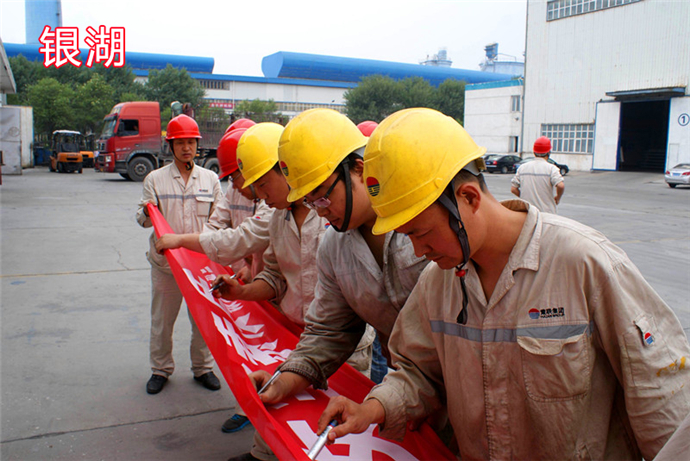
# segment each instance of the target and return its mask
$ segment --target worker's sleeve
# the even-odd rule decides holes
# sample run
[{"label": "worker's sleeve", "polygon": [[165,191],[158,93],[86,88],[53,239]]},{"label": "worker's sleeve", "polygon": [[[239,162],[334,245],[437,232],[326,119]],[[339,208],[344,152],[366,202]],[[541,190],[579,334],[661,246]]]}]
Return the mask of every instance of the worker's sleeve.
[{"label": "worker's sleeve", "polygon": [[690,411],[690,366],[687,362],[690,355],[690,347],[680,322],[672,311],[646,281],[621,249],[614,247],[606,249],[611,262],[598,265],[591,270],[589,284],[599,289],[589,302],[595,325],[595,332],[624,391],[626,409],[636,440],[645,459],[653,459]]},{"label": "worker's sleeve", "polygon": [[269,221],[273,211],[265,207],[261,212],[244,220],[235,228],[212,231],[204,230],[199,237],[199,241],[205,253],[210,259],[223,265],[228,265],[255,253],[262,253],[267,249],[270,242],[269,233]]},{"label": "worker's sleeve", "polygon": [[214,210],[208,222],[204,226],[203,232],[209,231],[210,232],[232,227],[232,221],[230,209],[230,204],[227,192],[220,199],[215,202]]},{"label": "worker's sleeve", "polygon": [[275,295],[274,299],[278,304],[287,290],[287,282],[281,271],[277,261],[274,249],[272,242],[265,251],[263,255],[264,269],[253,279],[258,280],[262,280],[274,289]]},{"label": "worker's sleeve", "polygon": [[139,207],[136,216],[136,220],[142,227],[147,228],[152,227],[151,219],[144,212],[144,208],[148,203],[152,203],[158,207],[158,202],[157,195],[155,191],[155,185],[151,175],[147,175],[143,184],[143,193],[138,206]]},{"label": "worker's sleeve", "polygon": [[327,389],[328,385],[327,380],[354,352],[366,329],[366,324],[349,305],[338,284],[329,254],[338,250],[334,239],[324,239],[317,250],[317,267],[318,273],[314,299],[310,305],[305,318],[305,329],[296,348],[281,367],[281,371],[290,371],[298,374],[309,380],[316,389]]},{"label": "worker's sleeve", "polygon": [[550,178],[552,186],[555,186],[560,183],[564,181],[559,169],[555,166],[554,165],[551,172],[551,176]]},{"label": "worker's sleeve", "polygon": [[224,195],[220,182],[217,175],[214,172],[214,177],[215,179],[213,189],[214,202],[213,204],[214,210],[217,205],[224,200]]},{"label": "worker's sleeve", "polygon": [[382,384],[374,387],[365,399],[376,399],[381,403],[385,411],[385,420],[380,426],[380,436],[398,441],[404,438],[408,421],[420,421],[439,411],[445,401],[445,391],[441,363],[433,340],[428,313],[424,306],[429,302],[434,302],[434,297],[426,294],[435,292],[427,286],[425,280],[429,280],[427,268],[397,318],[388,344],[395,371],[387,374]]},{"label": "worker's sleeve", "polygon": [[520,176],[519,167],[515,174],[511,180],[511,185],[519,189],[520,187]]}]

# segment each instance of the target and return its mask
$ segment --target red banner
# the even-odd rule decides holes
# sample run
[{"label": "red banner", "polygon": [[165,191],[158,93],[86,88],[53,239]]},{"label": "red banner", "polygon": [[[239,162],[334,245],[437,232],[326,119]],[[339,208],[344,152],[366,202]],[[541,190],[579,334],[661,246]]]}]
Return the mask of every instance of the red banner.
[{"label": "red banner", "polygon": [[[272,373],[287,357],[298,341],[300,329],[269,304],[244,301],[229,301],[214,298],[209,287],[218,275],[233,273],[230,269],[211,261],[204,255],[184,249],[166,250],[166,256],[189,309],[234,396],[255,427],[280,460],[309,460],[306,454],[316,440],[317,421],[331,397],[340,394],[360,403],[374,383],[345,363],[329,380],[329,391],[322,391],[311,388],[279,404],[267,407],[262,403],[247,374],[262,369]],[[323,448],[317,459],[321,461],[336,460],[408,461],[428,459],[437,460],[456,460],[434,433],[426,424],[419,431],[409,432],[402,444],[378,437],[378,426],[373,425],[362,434],[350,434]],[[157,236],[173,233],[168,224],[155,206],[149,204],[148,208]]]}]

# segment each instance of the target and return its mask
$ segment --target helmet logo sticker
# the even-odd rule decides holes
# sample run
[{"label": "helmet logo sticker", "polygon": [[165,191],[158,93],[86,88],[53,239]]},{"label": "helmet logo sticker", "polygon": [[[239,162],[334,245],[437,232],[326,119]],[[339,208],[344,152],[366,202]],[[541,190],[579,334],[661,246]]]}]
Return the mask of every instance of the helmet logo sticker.
[{"label": "helmet logo sticker", "polygon": [[379,182],[376,178],[372,177],[367,177],[366,180],[367,187],[369,194],[373,197],[377,196],[380,192],[380,186]]},{"label": "helmet logo sticker", "polygon": [[243,164],[241,160],[242,159],[238,159],[238,166],[240,170],[243,170]]},{"label": "helmet logo sticker", "polygon": [[280,167],[282,172],[286,178],[289,174],[288,171],[288,167],[286,163],[282,161],[280,163]]}]

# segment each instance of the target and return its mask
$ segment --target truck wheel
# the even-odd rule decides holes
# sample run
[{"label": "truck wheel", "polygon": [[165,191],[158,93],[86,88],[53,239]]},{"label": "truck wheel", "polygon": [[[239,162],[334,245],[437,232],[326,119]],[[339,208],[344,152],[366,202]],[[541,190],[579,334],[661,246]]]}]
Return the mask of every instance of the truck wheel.
[{"label": "truck wheel", "polygon": [[138,157],[131,161],[128,165],[128,171],[127,173],[131,180],[138,182],[143,181],[146,176],[153,170],[153,166],[152,162],[148,159],[144,157]]},{"label": "truck wheel", "polygon": [[63,172],[63,167],[61,163],[62,162],[57,162],[56,169],[57,172],[59,173]]},{"label": "truck wheel", "polygon": [[122,177],[127,180],[130,181],[131,181],[131,180],[130,176],[126,173],[120,173],[121,177]]},{"label": "truck wheel", "polygon": [[204,168],[208,169],[218,174],[220,173],[219,163],[217,159],[218,158],[213,158],[206,160],[207,161],[203,164]]}]

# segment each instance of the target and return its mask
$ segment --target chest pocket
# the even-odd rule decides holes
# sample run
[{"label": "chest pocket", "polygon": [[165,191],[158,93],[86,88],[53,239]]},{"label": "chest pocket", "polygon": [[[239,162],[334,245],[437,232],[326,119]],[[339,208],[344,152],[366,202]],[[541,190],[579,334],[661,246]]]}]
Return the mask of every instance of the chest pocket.
[{"label": "chest pocket", "polygon": [[203,196],[197,195],[195,196],[197,207],[197,216],[204,217],[208,217],[211,213],[214,201],[213,197]]},{"label": "chest pocket", "polygon": [[526,391],[529,397],[536,401],[553,401],[577,399],[583,397],[590,387],[591,378],[591,359],[590,346],[587,333],[561,339],[544,339],[518,335],[517,340],[520,350],[524,383]]}]

